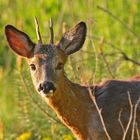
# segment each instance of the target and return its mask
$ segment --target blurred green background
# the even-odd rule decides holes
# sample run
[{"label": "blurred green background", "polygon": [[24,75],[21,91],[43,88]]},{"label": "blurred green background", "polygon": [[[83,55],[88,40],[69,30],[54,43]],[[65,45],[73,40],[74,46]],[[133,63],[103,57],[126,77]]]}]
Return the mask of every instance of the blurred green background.
[{"label": "blurred green background", "polygon": [[49,42],[49,35],[48,22],[50,17],[52,17],[54,22],[55,39],[56,43],[61,38],[63,31],[69,28],[81,20],[86,21],[88,29],[86,41],[82,50],[70,57],[66,65],[65,69],[68,76],[73,82],[82,83],[89,82],[90,84],[101,81],[104,79],[114,78],[119,79],[127,79],[139,73],[140,67],[129,61],[126,61],[128,57],[138,62],[140,62],[140,19],[140,0],[40,0],[36,1],[30,0],[0,0],[0,140],[68,140],[74,140],[74,138],[70,131],[61,124],[53,112],[41,98],[37,94],[33,87],[27,65],[25,61],[13,54],[13,53],[8,47],[8,45],[4,35],[4,26],[7,24],[11,24],[27,33],[34,42],[37,42],[34,23],[34,17],[35,15],[38,19],[42,36],[45,43]]}]

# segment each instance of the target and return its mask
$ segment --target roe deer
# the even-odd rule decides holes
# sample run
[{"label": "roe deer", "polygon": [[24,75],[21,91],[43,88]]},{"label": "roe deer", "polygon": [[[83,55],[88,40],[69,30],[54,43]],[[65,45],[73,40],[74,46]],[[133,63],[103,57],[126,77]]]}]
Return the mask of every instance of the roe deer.
[{"label": "roe deer", "polygon": [[[77,84],[70,81],[66,76],[64,70],[64,66],[67,60],[68,56],[78,51],[83,46],[86,36],[86,32],[87,30],[85,22],[80,22],[65,33],[58,44],[54,45],[53,40],[53,32],[51,29],[51,42],[48,44],[43,44],[40,35],[39,30],[37,30],[38,39],[38,43],[36,44],[32,42],[28,35],[12,26],[13,25],[7,25],[5,28],[5,32],[9,45],[14,52],[23,57],[25,57],[29,65],[32,79],[35,87],[38,93],[43,96],[43,97],[56,113],[59,118],[73,133],[78,140],[107,140],[108,138],[104,130],[96,107],[89,93],[89,87],[94,94],[96,102],[99,108],[102,109],[102,114],[107,131],[110,136],[112,140],[120,140],[124,137],[124,132],[121,125],[118,120],[120,111],[123,110],[121,114],[121,121],[125,130],[130,118],[130,104],[128,98],[128,91],[133,105],[133,107],[139,101],[140,95],[140,79],[133,79],[124,81],[118,80],[108,80],[103,83],[98,84],[90,87]],[[134,139],[137,140],[139,139],[140,129],[140,105],[138,105],[135,123],[138,124],[133,128],[134,132]],[[133,121],[132,121],[129,128],[126,136],[126,140],[130,140],[132,132]]]}]

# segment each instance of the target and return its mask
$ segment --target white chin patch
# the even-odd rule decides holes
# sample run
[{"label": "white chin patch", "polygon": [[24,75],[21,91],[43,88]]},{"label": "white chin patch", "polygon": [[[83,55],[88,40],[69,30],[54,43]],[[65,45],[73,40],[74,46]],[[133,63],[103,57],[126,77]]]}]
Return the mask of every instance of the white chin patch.
[{"label": "white chin patch", "polygon": [[52,97],[54,95],[54,91],[52,90],[51,90],[47,93],[40,92],[40,95],[43,97]]},{"label": "white chin patch", "polygon": [[52,90],[49,91],[50,93],[54,93],[54,91]]}]

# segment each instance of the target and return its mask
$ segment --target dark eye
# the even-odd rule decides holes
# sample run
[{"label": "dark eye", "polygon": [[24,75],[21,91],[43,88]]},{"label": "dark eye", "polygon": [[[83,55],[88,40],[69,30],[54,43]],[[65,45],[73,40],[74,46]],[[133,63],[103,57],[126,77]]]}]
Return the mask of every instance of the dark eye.
[{"label": "dark eye", "polygon": [[62,69],[63,67],[63,63],[58,63],[55,69],[58,70]]},{"label": "dark eye", "polygon": [[35,71],[36,70],[36,66],[34,64],[30,64],[30,67],[32,71]]}]

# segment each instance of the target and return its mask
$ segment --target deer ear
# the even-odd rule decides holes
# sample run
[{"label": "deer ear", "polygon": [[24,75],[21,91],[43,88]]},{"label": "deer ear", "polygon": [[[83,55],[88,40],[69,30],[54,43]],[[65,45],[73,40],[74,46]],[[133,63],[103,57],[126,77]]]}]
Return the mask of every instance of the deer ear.
[{"label": "deer ear", "polygon": [[58,45],[60,49],[64,51],[66,55],[69,55],[79,50],[80,50],[80,49],[82,46],[85,40],[86,34],[86,26],[85,22],[80,22],[68,31],[65,33],[64,34],[60,41]]},{"label": "deer ear", "polygon": [[20,31],[11,25],[7,25],[5,28],[5,34],[8,42],[13,51],[19,55],[24,57],[28,57],[28,58],[32,56],[33,54],[33,50],[35,45],[28,36],[28,35],[23,32]]}]

